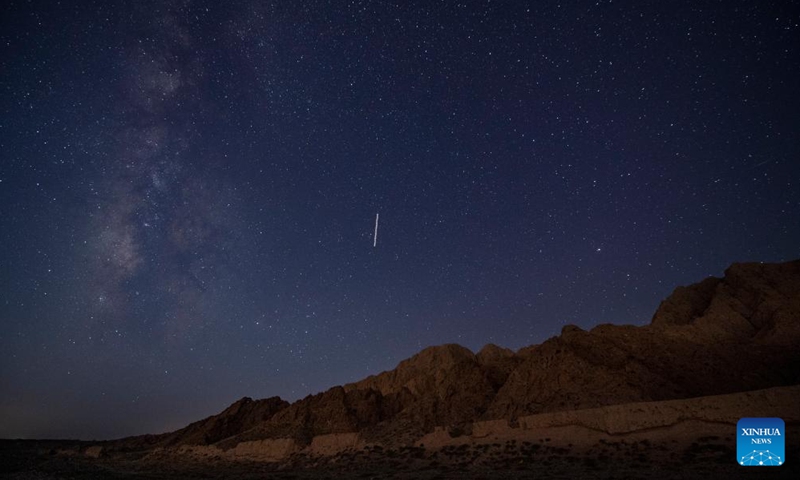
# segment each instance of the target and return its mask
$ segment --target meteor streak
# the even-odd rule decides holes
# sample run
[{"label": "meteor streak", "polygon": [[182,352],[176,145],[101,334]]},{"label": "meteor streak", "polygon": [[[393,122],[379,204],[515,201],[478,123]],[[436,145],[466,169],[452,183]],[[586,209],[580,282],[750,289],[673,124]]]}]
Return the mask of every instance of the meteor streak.
[{"label": "meteor streak", "polygon": [[380,214],[376,213],[375,225],[374,234],[373,247],[376,247],[377,239],[378,223],[379,219],[379,215]]}]

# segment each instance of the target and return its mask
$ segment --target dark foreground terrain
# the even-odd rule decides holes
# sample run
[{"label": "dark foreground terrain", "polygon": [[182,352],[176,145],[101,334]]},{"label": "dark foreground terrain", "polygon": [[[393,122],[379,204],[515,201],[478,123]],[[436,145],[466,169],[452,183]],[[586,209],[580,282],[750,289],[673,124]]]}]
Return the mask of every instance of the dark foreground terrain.
[{"label": "dark foreground terrain", "polygon": [[[398,449],[375,447],[341,453],[335,456],[316,458],[298,454],[281,463],[210,460],[206,462],[139,458],[135,455],[100,458],[87,457],[86,451],[93,443],[49,441],[0,441],[0,479],[206,479],[229,478],[256,479],[326,479],[352,478],[375,479],[452,479],[458,478],[563,479],[585,478],[614,479],[632,478],[707,479],[725,478],[800,479],[800,449],[797,441],[788,441],[787,463],[780,467],[740,467],[735,462],[735,440],[732,432],[728,437],[713,436],[697,438],[686,446],[677,441],[654,442],[646,441],[604,441],[588,448],[550,446],[550,438],[521,442],[513,440],[497,443],[467,443],[433,450],[420,447],[402,447]],[[788,439],[800,439],[800,429],[796,425],[788,428]]]}]

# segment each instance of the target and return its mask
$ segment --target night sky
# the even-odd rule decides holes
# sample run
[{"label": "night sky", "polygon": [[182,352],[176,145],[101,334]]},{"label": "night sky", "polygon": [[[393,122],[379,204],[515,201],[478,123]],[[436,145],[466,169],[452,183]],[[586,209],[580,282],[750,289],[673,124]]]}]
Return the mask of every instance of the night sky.
[{"label": "night sky", "polygon": [[[456,342],[476,351],[488,342],[515,349],[547,340],[569,322],[587,328],[603,323],[644,325],[674,286],[696,282],[738,261],[783,261],[800,257],[800,16],[791,2],[745,1],[596,2],[448,1],[122,2],[62,1],[6,1],[0,16],[0,247],[0,437],[111,438],[174,429],[219,411],[242,396],[296,399],[391,368],[426,346]],[[376,214],[380,214],[377,245],[373,247]]]}]

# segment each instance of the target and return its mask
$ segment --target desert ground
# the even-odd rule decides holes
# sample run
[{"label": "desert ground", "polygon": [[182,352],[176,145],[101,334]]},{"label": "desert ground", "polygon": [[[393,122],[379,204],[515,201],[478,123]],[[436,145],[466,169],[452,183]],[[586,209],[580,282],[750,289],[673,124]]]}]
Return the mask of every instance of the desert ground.
[{"label": "desert ground", "polygon": [[[326,437],[303,449],[289,452],[276,461],[264,461],[275,453],[262,442],[259,448],[222,450],[205,446],[135,451],[116,450],[114,442],[0,440],[0,479],[207,479],[230,478],[255,479],[452,479],[463,478],[486,479],[714,479],[719,478],[800,479],[800,412],[794,411],[800,387],[784,387],[759,391],[683,400],[638,403],[525,417],[514,423],[502,421],[477,422],[463,431],[439,428],[409,445],[388,446],[361,442],[354,436]],[[781,415],[786,421],[786,463],[779,467],[742,467],[736,464],[736,421],[743,413],[761,404],[761,415]],[[335,443],[335,439],[352,441]]]},{"label": "desert ground", "polygon": [[[470,478],[479,479],[591,479],[658,478],[681,479],[748,478],[796,479],[800,473],[799,462],[788,461],[783,467],[740,467],[734,461],[733,433],[726,436],[713,435],[696,438],[689,444],[675,440],[622,439],[600,442],[588,448],[553,443],[550,438],[528,441],[465,443],[434,449],[419,447],[402,447],[397,449],[369,448],[345,452],[329,457],[316,458],[299,454],[282,463],[273,463],[219,460],[199,461],[191,459],[163,461],[147,460],[133,456],[126,458],[92,459],[82,453],[91,444],[53,441],[2,441],[0,459],[3,479],[213,479],[230,478],[253,479],[444,479]],[[800,459],[800,450],[795,447],[786,453],[789,459]],[[795,425],[787,434],[799,439],[800,430]]]}]

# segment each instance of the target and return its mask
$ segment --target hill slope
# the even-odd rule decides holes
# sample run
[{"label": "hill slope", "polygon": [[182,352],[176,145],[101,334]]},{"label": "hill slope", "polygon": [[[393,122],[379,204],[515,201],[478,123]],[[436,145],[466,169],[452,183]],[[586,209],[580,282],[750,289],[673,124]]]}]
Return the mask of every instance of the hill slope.
[{"label": "hill slope", "polygon": [[800,383],[800,260],[779,264],[733,264],[722,278],[709,278],[688,287],[678,287],[658,308],[649,326],[600,325],[589,331],[567,325],[559,336],[515,352],[489,344],[476,354],[461,346],[453,344],[427,348],[388,371],[299,400],[290,405],[276,397],[257,401],[241,399],[223,412],[169,434],[122,440],[130,448],[136,447],[215,444],[221,448],[233,448],[240,442],[276,438],[292,438],[300,444],[309,444],[315,436],[359,431],[362,439],[388,444],[410,444],[440,425],[455,430],[469,429],[477,420],[514,419],[533,414],[607,406],[633,402],[670,400],[732,393]]}]

